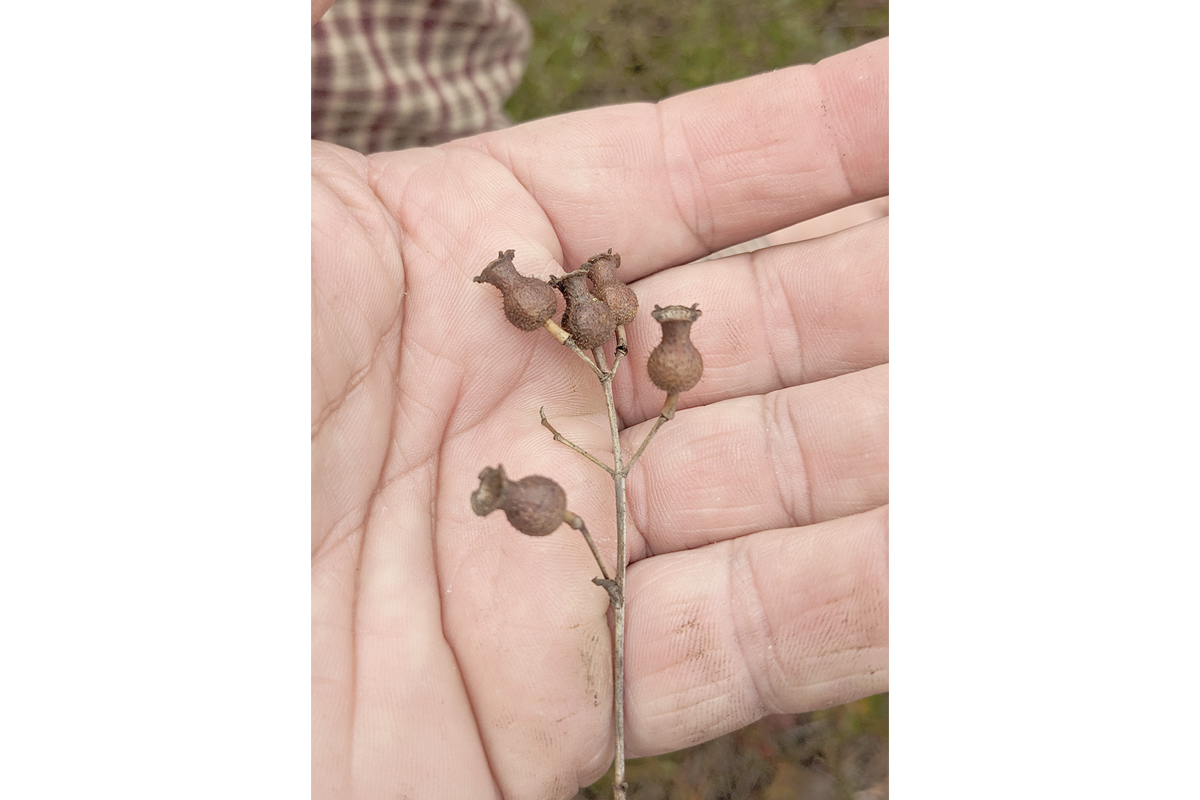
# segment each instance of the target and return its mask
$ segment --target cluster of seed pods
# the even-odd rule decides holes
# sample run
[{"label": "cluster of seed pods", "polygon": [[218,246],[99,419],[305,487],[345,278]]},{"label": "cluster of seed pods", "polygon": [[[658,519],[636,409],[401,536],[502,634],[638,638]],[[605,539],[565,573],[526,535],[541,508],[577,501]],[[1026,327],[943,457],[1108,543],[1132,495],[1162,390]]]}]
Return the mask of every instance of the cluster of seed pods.
[{"label": "cluster of seed pods", "polygon": [[[572,343],[581,350],[600,348],[616,336],[624,348],[624,327],[634,320],[639,305],[635,292],[615,275],[622,258],[611,250],[594,256],[577,269],[546,282],[518,273],[514,265],[515,253],[512,249],[501,252],[473,281],[490,283],[502,292],[505,317],[516,327],[527,332],[546,326],[562,343]],[[505,510],[511,524],[521,532],[534,536],[548,535],[564,521],[576,528],[575,515],[566,510],[566,495],[554,480],[534,475],[515,482],[507,480],[502,467],[488,468],[480,474],[480,486],[472,496],[472,509],[481,517],[498,508]],[[697,304],[690,307],[679,305],[653,308],[652,317],[662,325],[662,340],[649,356],[646,369],[652,382],[669,396],[663,415],[671,419],[678,394],[694,388],[703,373],[703,359],[690,340],[690,327],[702,315]],[[556,287],[566,301],[561,328],[552,320],[557,310]]]},{"label": "cluster of seed pods", "polygon": [[[635,318],[638,307],[637,294],[614,274],[621,262],[620,256],[610,250],[592,257],[579,268],[546,282],[518,273],[514,265],[515,252],[511,250],[503,251],[473,281],[490,283],[502,292],[505,317],[516,327],[524,331],[553,326],[552,318],[557,310],[556,287],[566,301],[561,327],[580,349],[589,350],[602,346]],[[690,340],[690,326],[702,315],[697,304],[690,307],[674,305],[663,308],[656,306],[652,316],[662,327],[663,339],[648,358],[647,369],[651,380],[661,389],[669,393],[685,392],[697,385],[703,370],[702,357]]]},{"label": "cluster of seed pods", "polygon": [[[602,575],[591,581],[606,590],[613,610],[614,716],[615,746],[614,798],[626,799],[628,786],[624,779],[624,595],[627,555],[625,532],[626,509],[625,478],[662,423],[673,418],[680,393],[692,389],[702,377],[703,358],[689,339],[691,326],[701,315],[698,305],[655,307],[652,316],[661,326],[662,338],[648,358],[647,371],[652,383],[668,394],[658,418],[628,462],[623,467],[612,380],[623,357],[628,354],[625,326],[633,322],[639,306],[635,292],[615,275],[622,258],[611,250],[594,256],[577,269],[546,282],[518,273],[514,265],[515,252],[511,249],[501,252],[473,281],[490,283],[501,291],[506,319],[525,332],[544,327],[590,366],[603,386],[614,448],[612,468],[561,435],[541,413],[542,423],[560,440],[607,471],[613,478],[616,501],[617,562],[612,578],[583,519],[568,509],[566,493],[555,480],[538,474],[512,481],[500,465],[479,472],[479,486],[471,495],[472,511],[482,517],[502,508],[512,526],[528,536],[548,536],[564,523],[583,534]],[[602,348],[616,336],[615,358],[610,371]],[[555,288],[562,294],[566,307],[559,326],[553,319],[558,309]]]}]

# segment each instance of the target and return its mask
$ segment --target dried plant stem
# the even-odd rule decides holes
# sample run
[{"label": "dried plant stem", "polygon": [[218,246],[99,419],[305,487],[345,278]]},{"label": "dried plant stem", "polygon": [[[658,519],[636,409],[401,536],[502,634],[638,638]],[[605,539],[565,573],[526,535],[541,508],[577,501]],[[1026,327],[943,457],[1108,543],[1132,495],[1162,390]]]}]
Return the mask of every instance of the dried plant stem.
[{"label": "dried plant stem", "polygon": [[673,419],[679,395],[678,393],[671,393],[667,397],[662,410],[654,425],[624,469],[625,476],[644,451],[651,440],[663,423]]},{"label": "dried plant stem", "polygon": [[612,375],[597,366],[573,341],[569,340],[564,343],[573,350],[579,358],[583,360],[593,371],[599,380],[603,381]]},{"label": "dried plant stem", "polygon": [[617,325],[616,330],[617,344],[615,350],[615,357],[612,371],[615,373],[617,366],[622,358],[628,353],[628,349],[626,333],[624,325]]},{"label": "dried plant stem", "polygon": [[567,509],[564,515],[564,521],[571,527],[581,532],[590,548],[601,571],[604,581],[597,580],[598,585],[604,585],[611,580],[596,546],[586,527],[584,520],[580,517]]},{"label": "dried plant stem", "polygon": [[593,455],[572,442],[557,431],[549,421],[544,412],[544,407],[540,408],[541,424],[549,430],[553,435],[554,440],[564,444],[585,457],[610,474],[614,474],[613,469],[602,462]]},{"label": "dried plant stem", "polygon": [[590,367],[599,380],[603,381],[606,373],[591,359],[583,351],[574,341],[572,336],[555,322],[548,319],[543,323],[543,327],[552,334],[559,343],[569,347],[576,355]]},{"label": "dried plant stem", "polygon": [[625,353],[624,348],[616,351],[612,370],[608,369],[605,354],[601,348],[593,349],[594,362],[569,340],[556,335],[591,366],[604,390],[613,450],[613,468],[609,466],[559,433],[545,415],[544,408],[540,410],[541,424],[551,432],[555,441],[563,443],[607,472],[613,480],[616,510],[617,550],[614,579],[609,577],[600,555],[581,518],[569,512],[565,520],[570,526],[582,532],[600,568],[603,578],[592,580],[608,592],[613,610],[614,728],[615,735],[614,800],[626,800],[624,721],[624,663],[625,609],[624,596],[627,554],[626,533],[626,479],[629,469],[641,454],[660,425],[673,417],[678,394],[669,395],[658,420],[628,465],[623,465],[612,381],[618,366]]},{"label": "dried plant stem", "polygon": [[610,379],[601,381],[604,390],[612,440],[614,465],[613,477],[616,509],[617,543],[616,572],[616,588],[613,605],[614,615],[614,650],[613,657],[614,679],[614,719],[615,741],[614,781],[613,786],[614,800],[625,800],[627,791],[625,776],[624,733],[624,655],[625,609],[624,596],[627,554],[626,539],[626,507],[625,484],[626,473],[622,468],[622,460],[618,426],[611,377],[613,373],[607,371],[605,356],[600,348],[593,351],[597,363]]}]

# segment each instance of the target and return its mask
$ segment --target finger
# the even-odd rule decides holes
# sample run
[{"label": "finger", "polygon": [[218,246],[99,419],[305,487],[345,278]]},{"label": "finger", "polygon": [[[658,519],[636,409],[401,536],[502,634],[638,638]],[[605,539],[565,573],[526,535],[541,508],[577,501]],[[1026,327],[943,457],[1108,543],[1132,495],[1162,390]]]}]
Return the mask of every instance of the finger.
[{"label": "finger", "polygon": [[628,329],[631,369],[623,370],[616,382],[619,414],[629,424],[658,415],[665,395],[652,383],[643,365],[662,338],[660,327],[647,312],[656,305],[699,303],[702,316],[691,326],[691,340],[702,355],[705,369],[699,385],[680,396],[680,409],[730,398],[761,394],[885,363],[888,358],[888,218],[884,218],[829,236],[667,270],[639,281],[635,287],[642,311]]},{"label": "finger", "polygon": [[366,502],[376,487],[387,450],[398,336],[402,320],[400,299],[404,292],[404,270],[397,251],[395,223],[368,189],[365,179],[366,159],[359,154],[314,141],[312,167],[312,430],[312,543],[314,554],[326,538],[336,538],[362,526]]},{"label": "finger", "polygon": [[888,193],[888,41],[884,39],[811,65],[794,67],[684,94],[655,105],[624,105],[561,116],[473,138],[449,146],[481,148],[506,165],[545,210],[563,248],[566,264],[575,265],[610,246],[623,255],[627,281],[664,266],[687,262],[715,250],[771,232],[837,208]]},{"label": "finger", "polygon": [[760,533],[691,551],[659,556],[632,565],[628,574],[627,685],[628,754],[633,757],[657,754],[697,744],[736,729],[772,713],[794,713],[838,704],[886,690],[888,671],[888,512],[883,508],[805,528]]},{"label": "finger", "polygon": [[365,529],[336,543],[313,563],[313,720],[323,746],[313,750],[314,774],[322,776],[319,796],[423,796],[433,775],[451,775],[462,797],[497,797],[486,752],[472,733],[477,729],[472,707],[452,652],[443,636],[438,581],[433,566],[433,527],[427,498],[435,491],[429,472],[420,470],[383,486],[375,497]]},{"label": "finger", "polygon": [[[765,395],[732,400],[679,413],[674,420],[663,426],[628,477],[630,519],[638,535],[631,538],[631,558],[695,548],[754,532],[815,524],[875,508],[888,502],[888,366],[883,366]],[[646,434],[651,422],[623,432],[623,446],[632,449]]]}]

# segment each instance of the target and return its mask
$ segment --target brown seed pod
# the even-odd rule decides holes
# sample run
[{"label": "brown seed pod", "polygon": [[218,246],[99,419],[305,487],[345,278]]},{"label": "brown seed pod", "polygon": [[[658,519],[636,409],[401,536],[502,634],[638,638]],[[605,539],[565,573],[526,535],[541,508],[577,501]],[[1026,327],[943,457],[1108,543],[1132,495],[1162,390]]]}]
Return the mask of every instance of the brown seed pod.
[{"label": "brown seed pod", "polygon": [[676,305],[660,308],[656,305],[652,315],[662,328],[663,340],[652,352],[647,363],[647,369],[652,381],[661,389],[671,394],[677,394],[691,389],[698,383],[703,372],[703,359],[690,340],[690,326],[701,314],[697,303],[690,307]]},{"label": "brown seed pod", "polygon": [[627,285],[615,276],[615,271],[621,264],[620,254],[614,254],[611,249],[606,253],[597,254],[590,259],[580,269],[586,271],[591,284],[590,293],[606,304],[612,313],[616,325],[626,326],[635,318],[638,306],[636,295]]},{"label": "brown seed pod", "polygon": [[511,525],[522,533],[533,536],[544,536],[553,532],[562,523],[567,512],[565,491],[554,481],[543,476],[533,475],[514,482],[507,479],[501,464],[495,468],[485,468],[479,475],[480,485],[471,496],[472,509],[478,516],[485,516],[499,507],[504,510]]},{"label": "brown seed pod", "polygon": [[473,281],[491,283],[503,292],[505,314],[510,323],[523,331],[533,331],[541,326],[557,312],[557,298],[551,286],[537,279],[519,274],[513,265],[514,251],[510,250],[499,252],[499,257],[488,265]]},{"label": "brown seed pod", "polygon": [[613,337],[616,323],[609,308],[589,292],[586,283],[586,270],[576,270],[566,274],[555,282],[566,300],[566,310],[563,317],[563,328],[570,332],[577,346],[585,351],[601,346]]}]

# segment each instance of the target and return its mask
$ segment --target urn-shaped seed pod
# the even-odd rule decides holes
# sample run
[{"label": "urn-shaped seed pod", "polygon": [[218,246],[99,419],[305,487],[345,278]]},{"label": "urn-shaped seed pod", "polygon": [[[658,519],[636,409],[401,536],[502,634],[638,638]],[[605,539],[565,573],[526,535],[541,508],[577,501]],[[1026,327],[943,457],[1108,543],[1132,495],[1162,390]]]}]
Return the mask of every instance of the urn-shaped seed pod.
[{"label": "urn-shaped seed pod", "polygon": [[660,308],[656,305],[652,315],[662,328],[663,340],[652,352],[647,363],[647,370],[654,384],[670,394],[677,394],[692,389],[699,381],[703,371],[702,357],[690,340],[690,326],[701,314],[697,303],[690,307],[676,305]]},{"label": "urn-shaped seed pod", "polygon": [[586,270],[576,270],[566,274],[556,282],[566,301],[566,310],[563,317],[563,326],[572,336],[577,346],[584,350],[589,350],[601,346],[613,337],[615,330],[615,324],[612,313],[608,307],[589,292],[586,283]]},{"label": "urn-shaped seed pod", "polygon": [[556,482],[543,476],[533,475],[514,482],[509,480],[501,465],[495,468],[485,468],[479,475],[480,485],[471,497],[472,510],[479,516],[485,516],[499,507],[504,510],[511,525],[522,533],[533,536],[544,536],[550,534],[562,524],[567,511],[565,492]]},{"label": "urn-shaped seed pod", "polygon": [[525,331],[536,330],[557,312],[557,298],[551,286],[540,280],[518,274],[513,264],[514,250],[499,252],[499,257],[488,265],[473,281],[490,283],[502,291],[504,298],[504,309],[507,319],[516,327]]},{"label": "urn-shaped seed pod", "polygon": [[581,269],[586,271],[591,285],[591,293],[607,305],[612,313],[616,325],[626,326],[635,318],[638,306],[636,295],[629,287],[615,276],[615,271],[621,264],[620,254],[614,254],[611,249],[607,252],[592,257]]}]

